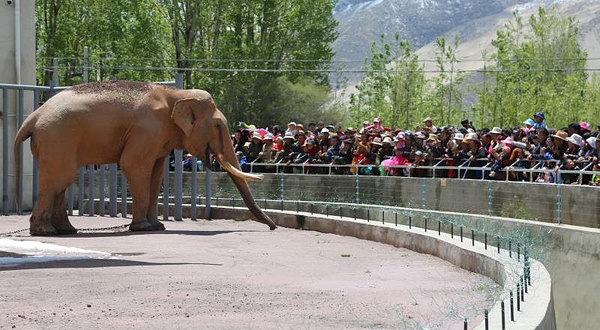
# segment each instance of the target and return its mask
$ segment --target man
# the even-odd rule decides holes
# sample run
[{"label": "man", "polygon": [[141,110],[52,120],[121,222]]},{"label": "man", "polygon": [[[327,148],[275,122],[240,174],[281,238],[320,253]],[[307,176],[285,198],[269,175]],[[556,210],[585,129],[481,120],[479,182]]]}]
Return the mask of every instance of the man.
[{"label": "man", "polygon": [[428,117],[423,120],[425,127],[423,128],[423,132],[427,134],[432,133],[437,133],[437,129],[432,123],[432,118],[430,117]]},{"label": "man", "polygon": [[533,129],[537,130],[545,128],[547,128],[547,126],[545,120],[545,116],[543,112],[539,111],[534,114],[534,118],[535,124],[533,125]]},{"label": "man", "polygon": [[472,122],[471,123],[468,118],[467,120],[466,118],[461,121],[461,125],[466,129],[472,128],[475,132],[476,130]]},{"label": "man", "polygon": [[288,123],[288,128],[285,133],[287,134],[289,132],[294,136],[295,136],[297,132],[296,128],[296,124],[295,122],[292,122]]}]

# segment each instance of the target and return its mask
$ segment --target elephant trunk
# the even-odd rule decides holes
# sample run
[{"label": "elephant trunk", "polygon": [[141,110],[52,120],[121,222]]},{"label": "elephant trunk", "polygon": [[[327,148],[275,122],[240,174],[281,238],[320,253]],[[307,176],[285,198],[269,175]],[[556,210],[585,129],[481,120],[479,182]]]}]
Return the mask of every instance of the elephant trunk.
[{"label": "elephant trunk", "polygon": [[[258,181],[262,179],[262,175],[252,175],[241,171],[240,166],[231,143],[226,139],[222,139],[222,150],[216,153],[216,159],[220,164],[228,173],[236,186],[249,210],[256,220],[269,226],[272,231],[277,227],[271,219],[259,207],[253,197],[246,180]],[[230,136],[226,127],[221,126],[221,138]]]}]

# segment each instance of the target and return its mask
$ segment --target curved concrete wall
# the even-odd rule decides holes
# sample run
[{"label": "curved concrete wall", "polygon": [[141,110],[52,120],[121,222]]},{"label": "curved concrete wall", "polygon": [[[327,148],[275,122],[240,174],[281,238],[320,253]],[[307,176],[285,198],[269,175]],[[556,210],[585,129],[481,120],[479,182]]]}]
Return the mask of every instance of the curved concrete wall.
[{"label": "curved concrete wall", "polygon": [[[515,288],[521,274],[514,271],[523,268],[523,263],[509,257],[507,250],[502,250],[500,254],[496,253],[491,249],[484,249],[483,244],[478,243],[473,246],[468,242],[461,243],[458,237],[451,238],[451,235],[444,233],[439,234],[435,231],[426,232],[401,225],[368,222],[347,218],[329,217],[307,213],[294,213],[283,211],[266,211],[279,226],[330,233],[370,240],[433,255],[452,263],[464,269],[487,276],[506,288]],[[535,260],[531,260],[531,275],[535,285],[531,286],[521,312],[515,312],[515,322],[511,322],[508,307],[506,310],[506,321],[509,329],[529,329],[552,330],[556,328],[552,296],[552,289],[550,276],[545,267]],[[251,215],[246,208],[221,207],[212,209],[214,217],[221,218],[248,219]],[[489,329],[501,329],[501,316],[500,303],[498,300],[489,313],[490,325]],[[484,323],[479,325],[474,329],[484,329]],[[508,299],[504,302],[508,306]]]}]

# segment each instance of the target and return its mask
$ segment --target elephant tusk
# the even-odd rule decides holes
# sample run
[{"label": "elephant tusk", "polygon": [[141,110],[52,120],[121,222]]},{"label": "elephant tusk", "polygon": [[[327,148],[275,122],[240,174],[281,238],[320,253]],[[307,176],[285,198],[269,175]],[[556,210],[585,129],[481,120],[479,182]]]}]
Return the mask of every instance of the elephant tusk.
[{"label": "elephant tusk", "polygon": [[216,157],[221,166],[229,173],[237,178],[252,181],[260,181],[263,179],[263,175],[257,175],[245,173],[239,170],[235,167],[229,162],[227,161],[221,153],[217,153]]}]

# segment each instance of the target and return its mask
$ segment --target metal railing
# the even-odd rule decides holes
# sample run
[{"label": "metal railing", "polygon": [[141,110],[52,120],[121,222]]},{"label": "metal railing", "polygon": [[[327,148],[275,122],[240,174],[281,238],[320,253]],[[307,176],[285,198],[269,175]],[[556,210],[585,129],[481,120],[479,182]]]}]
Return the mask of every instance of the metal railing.
[{"label": "metal railing", "polygon": [[[458,172],[456,178],[464,179],[467,172],[478,172],[482,175],[476,179],[483,180],[491,179],[486,174],[492,171],[491,165],[495,163],[487,158],[480,158],[473,161],[467,159],[458,165],[439,165],[453,158],[439,158],[434,160],[434,165],[421,165],[417,164],[401,165],[349,164],[339,164],[331,163],[327,164],[311,163],[307,161],[300,163],[295,163],[282,160],[275,162],[261,162],[255,161],[248,163],[249,173],[265,173],[264,168],[275,168],[275,172],[279,173],[285,169],[290,168],[294,169],[301,168],[303,174],[311,174],[309,169],[327,169],[314,174],[341,175],[366,175],[358,169],[370,169],[374,167],[378,169],[379,175],[388,176],[403,176],[410,177],[415,175],[411,174],[411,170],[431,170],[431,175],[426,177],[439,178],[439,170],[454,170]],[[511,164],[500,169],[505,174],[503,181],[511,181],[508,173],[525,173],[529,174],[529,182],[533,182],[535,174],[553,174],[557,177],[566,174],[575,174],[579,175],[578,183],[583,185],[583,175],[600,175],[600,171],[594,171],[590,170],[594,163],[587,161],[581,163],[585,165],[579,170],[569,170],[543,167],[544,163],[552,163],[556,164],[558,160],[538,160],[518,159]],[[405,170],[401,172],[405,175],[388,174],[390,169]],[[524,168],[517,166],[523,162],[530,162],[530,168]],[[471,166],[472,162],[477,163],[487,162],[485,166]],[[337,171],[340,169],[356,169],[353,174],[351,171]],[[536,163],[532,166],[531,167],[531,163]]]}]

